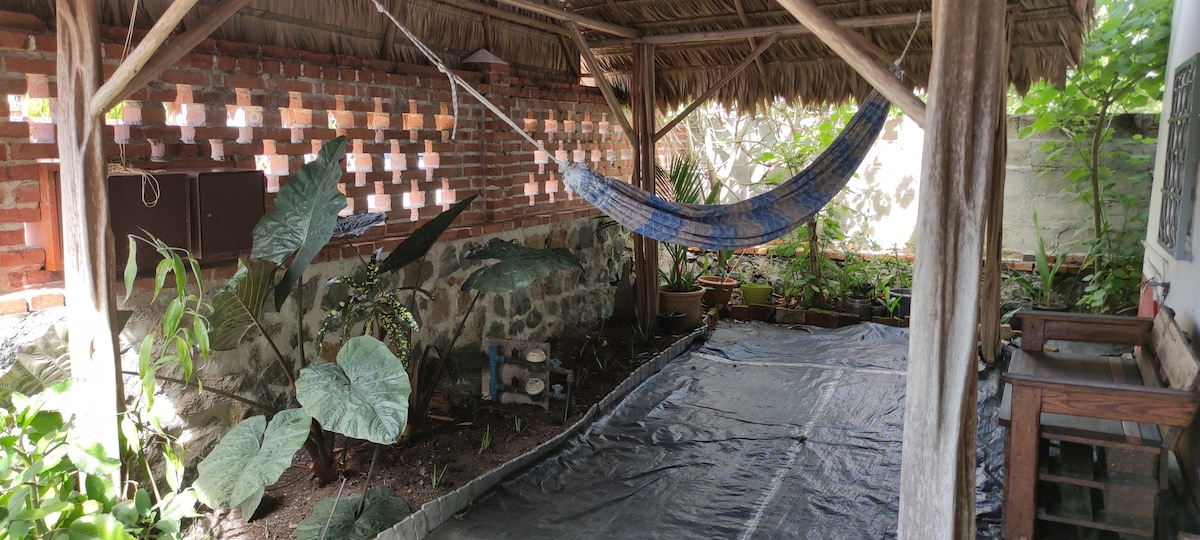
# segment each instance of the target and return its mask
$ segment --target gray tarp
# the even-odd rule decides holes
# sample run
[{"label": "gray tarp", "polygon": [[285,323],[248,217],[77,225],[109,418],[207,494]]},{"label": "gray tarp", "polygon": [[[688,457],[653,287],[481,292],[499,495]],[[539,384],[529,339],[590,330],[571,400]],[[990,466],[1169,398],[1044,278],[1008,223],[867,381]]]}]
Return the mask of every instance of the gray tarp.
[{"label": "gray tarp", "polygon": [[[610,413],[557,453],[505,483],[433,532],[431,538],[888,538],[896,536],[907,331],[871,324],[810,333],[763,324],[722,322],[706,343],[681,356],[630,394]],[[999,537],[1003,431],[996,425],[997,373],[985,374],[979,388],[981,406],[977,505],[979,538]]]}]

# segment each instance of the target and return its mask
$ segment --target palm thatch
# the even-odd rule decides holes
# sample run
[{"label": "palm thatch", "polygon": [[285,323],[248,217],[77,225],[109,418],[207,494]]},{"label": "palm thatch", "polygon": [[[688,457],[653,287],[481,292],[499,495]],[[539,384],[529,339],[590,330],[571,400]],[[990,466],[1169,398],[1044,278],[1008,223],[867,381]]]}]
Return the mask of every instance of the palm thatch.
[{"label": "palm thatch", "polygon": [[[575,19],[596,56],[603,76],[621,93],[628,92],[635,40],[656,43],[656,102],[661,109],[686,104],[718,81],[769,35],[778,34],[777,42],[714,94],[717,102],[752,110],[777,99],[804,103],[839,102],[868,93],[868,83],[774,0],[380,0],[450,67],[461,68],[463,58],[483,48],[511,64],[514,75],[559,82],[578,81],[581,70],[579,51],[572,45],[564,19]],[[372,0],[255,0],[220,27],[212,37],[225,40],[286,47],[360,58],[426,65],[427,61],[374,7]],[[1039,78],[1061,84],[1068,68],[1078,62],[1095,0],[1007,0],[1012,23],[1012,54],[1008,69],[1010,80],[1020,92]],[[932,42],[930,18],[931,0],[813,0],[823,12],[862,38],[870,52],[890,63],[905,49],[920,12],[924,22],[917,30],[903,62],[909,85],[921,86],[929,77]],[[166,10],[172,0],[100,0],[105,25],[146,29]],[[1,9],[35,14],[52,25],[54,0],[7,0]],[[200,0],[197,9],[180,24],[184,30],[204,16],[219,0]]]}]

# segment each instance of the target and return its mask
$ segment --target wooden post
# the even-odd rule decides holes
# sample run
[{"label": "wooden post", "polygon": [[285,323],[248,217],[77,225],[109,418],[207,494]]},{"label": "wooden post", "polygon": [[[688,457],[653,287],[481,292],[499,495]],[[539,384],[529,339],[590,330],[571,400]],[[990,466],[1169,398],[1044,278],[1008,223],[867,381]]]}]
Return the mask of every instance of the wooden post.
[{"label": "wooden post", "polygon": [[[1001,109],[997,119],[993,163],[989,170],[985,199],[984,242],[984,276],[980,301],[980,327],[981,347],[985,363],[994,365],[1000,353],[1001,284],[1002,268],[1001,256],[1007,148],[1007,129],[1006,102],[1002,100],[996,104]],[[1007,66],[1010,52],[1013,25],[1012,12],[1007,12],[1004,60],[1000,65]],[[1007,93],[1008,81],[1004,78],[1002,91]]]},{"label": "wooden post", "polygon": [[997,105],[1007,72],[1003,64],[1005,2],[961,2],[957,0],[935,0],[933,4],[933,54],[929,93],[930,107],[925,133],[919,212],[903,439],[898,537],[908,539],[974,538],[975,526],[975,445],[977,414],[976,322],[980,272],[982,207],[988,172],[993,163],[995,129],[1001,109]]},{"label": "wooden post", "polygon": [[[635,145],[634,160],[634,185],[651,192],[655,191],[654,171],[656,162],[654,149],[655,117],[655,86],[654,45],[640,43],[635,45],[633,70],[634,76],[631,82],[634,133],[629,134]],[[634,264],[637,286],[637,312],[639,323],[645,327],[654,326],[658,308],[658,241],[634,234]]]},{"label": "wooden post", "polygon": [[106,186],[107,173],[104,152],[105,135],[102,116],[90,112],[89,101],[101,85],[101,63],[98,0],[56,0],[58,115],[58,145],[61,164],[60,168],[64,269],[70,340],[71,368],[75,386],[87,391],[88,401],[79,405],[75,427],[102,444],[109,456],[119,457],[119,414],[124,411],[115,298],[114,253]]},{"label": "wooden post", "polygon": [[1028,540],[1032,538],[1036,521],[1036,489],[1038,472],[1039,436],[1042,397],[1040,388],[1014,384],[1013,389],[1011,418],[1006,435],[1006,451],[1008,455],[1003,504],[1003,517],[1004,537],[1009,540]]}]

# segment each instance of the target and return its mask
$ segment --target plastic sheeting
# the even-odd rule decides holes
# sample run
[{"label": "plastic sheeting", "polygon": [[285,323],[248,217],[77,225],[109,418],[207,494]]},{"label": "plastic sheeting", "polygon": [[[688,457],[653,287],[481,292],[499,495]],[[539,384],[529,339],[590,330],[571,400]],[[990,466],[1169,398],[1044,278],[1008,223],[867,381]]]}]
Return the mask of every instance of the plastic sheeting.
[{"label": "plastic sheeting", "polygon": [[[681,356],[635,390],[611,412],[557,453],[500,486],[432,532],[431,538],[894,538],[896,531],[908,331],[872,324],[809,332],[762,324],[722,322],[706,343]],[[977,519],[979,538],[999,538],[1004,434],[994,421],[998,406],[997,373],[981,376]]]}]

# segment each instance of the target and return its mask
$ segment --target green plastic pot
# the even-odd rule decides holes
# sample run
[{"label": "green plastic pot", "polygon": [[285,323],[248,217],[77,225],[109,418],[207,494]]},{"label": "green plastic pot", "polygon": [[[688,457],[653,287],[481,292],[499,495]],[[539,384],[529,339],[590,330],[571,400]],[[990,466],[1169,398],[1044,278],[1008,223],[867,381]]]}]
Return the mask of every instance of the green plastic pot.
[{"label": "green plastic pot", "polygon": [[748,305],[759,304],[769,304],[771,299],[771,294],[773,289],[771,286],[755,283],[745,283],[740,286],[743,303]]}]

